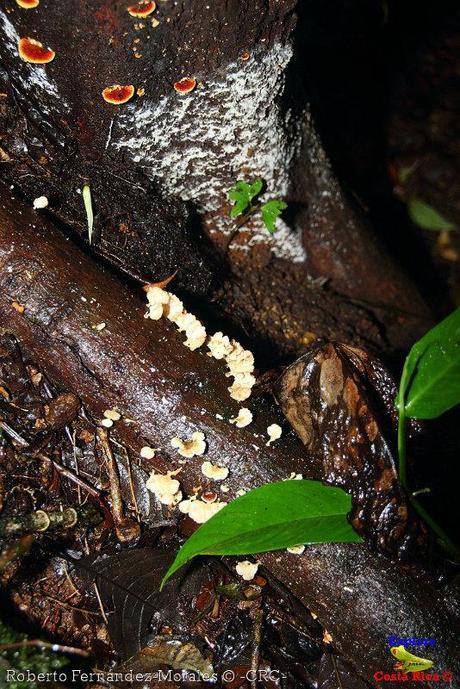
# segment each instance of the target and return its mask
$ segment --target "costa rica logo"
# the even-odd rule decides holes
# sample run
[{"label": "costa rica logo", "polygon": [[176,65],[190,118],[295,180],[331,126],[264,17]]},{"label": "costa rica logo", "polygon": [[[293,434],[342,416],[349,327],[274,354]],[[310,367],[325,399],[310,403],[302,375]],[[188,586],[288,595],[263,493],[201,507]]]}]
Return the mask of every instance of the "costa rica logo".
[{"label": "costa rica logo", "polygon": [[395,667],[395,670],[401,670],[406,673],[411,672],[419,672],[431,668],[434,662],[428,659],[419,657],[407,651],[403,645],[398,646],[394,646],[389,650],[397,660]]}]

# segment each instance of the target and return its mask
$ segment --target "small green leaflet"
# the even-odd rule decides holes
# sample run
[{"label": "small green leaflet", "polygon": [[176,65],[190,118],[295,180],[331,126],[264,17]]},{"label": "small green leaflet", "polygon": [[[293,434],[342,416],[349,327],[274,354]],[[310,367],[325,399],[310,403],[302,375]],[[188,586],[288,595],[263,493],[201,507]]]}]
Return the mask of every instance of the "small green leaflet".
[{"label": "small green leaflet", "polygon": [[233,219],[242,214],[249,209],[252,199],[259,195],[263,187],[263,180],[260,178],[256,178],[252,183],[248,183],[241,180],[237,181],[235,185],[228,193],[229,199],[235,203],[231,210],[230,215]]},{"label": "small green leaflet", "polygon": [[275,222],[283,210],[287,208],[287,204],[283,201],[278,199],[274,199],[269,201],[262,205],[261,210],[262,215],[262,219],[267,229],[270,234],[274,234],[276,230]]},{"label": "small green leaflet", "polygon": [[252,554],[280,549],[300,544],[343,542],[362,542],[360,537],[353,529],[345,517],[351,508],[351,498],[342,489],[324,485],[317,481],[305,480],[291,480],[268,484],[253,490],[234,500],[200,527],[184,544],[163,579],[161,587],[180,568],[197,555],[237,555]]},{"label": "small green leaflet", "polygon": [[94,219],[92,205],[92,200],[90,186],[87,184],[85,184],[82,189],[82,195],[85,209],[87,217],[88,231],[88,239],[90,246],[92,242],[93,226]]},{"label": "small green leaflet", "polygon": [[415,224],[424,229],[436,231],[447,230],[453,230],[455,226],[429,205],[416,198],[411,198],[408,203],[408,210],[410,218]]},{"label": "small green leaflet", "polygon": [[398,410],[402,404],[406,416],[419,419],[430,419],[435,418],[456,405],[460,403],[460,307],[423,336],[419,341],[415,343],[406,359],[402,375],[397,401]]}]

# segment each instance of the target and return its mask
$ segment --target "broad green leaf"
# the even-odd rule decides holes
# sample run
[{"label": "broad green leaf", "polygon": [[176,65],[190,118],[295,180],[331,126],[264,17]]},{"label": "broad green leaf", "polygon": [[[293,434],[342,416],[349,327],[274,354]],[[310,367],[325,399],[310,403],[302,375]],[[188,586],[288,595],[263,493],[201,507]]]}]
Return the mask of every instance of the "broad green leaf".
[{"label": "broad green leaf", "polygon": [[411,219],[415,224],[424,229],[437,231],[446,230],[453,230],[455,226],[429,205],[416,198],[411,198],[408,203],[408,211]]},{"label": "broad green leaf", "polygon": [[228,193],[229,199],[235,203],[231,210],[230,215],[233,219],[234,218],[242,214],[249,209],[252,199],[259,195],[263,186],[263,180],[260,178],[256,178],[252,183],[248,183],[241,180],[237,181],[235,185]]},{"label": "broad green leaf", "polygon": [[274,199],[269,201],[262,205],[261,210],[262,215],[262,219],[267,229],[270,234],[274,234],[276,230],[275,222],[283,210],[287,208],[287,204],[283,201],[278,199]]},{"label": "broad green leaf", "polygon": [[184,544],[163,579],[162,586],[173,573],[197,555],[237,555],[252,554],[284,548],[299,544],[341,542],[360,542],[361,539],[348,522],[346,516],[351,508],[351,498],[342,489],[323,485],[319,482],[308,480],[291,480],[264,485],[234,500],[200,527]]},{"label": "broad green leaf", "polygon": [[460,403],[460,309],[457,309],[414,344],[405,362],[397,401],[398,409],[402,405],[407,416],[419,419],[429,419],[437,417],[454,406]]}]

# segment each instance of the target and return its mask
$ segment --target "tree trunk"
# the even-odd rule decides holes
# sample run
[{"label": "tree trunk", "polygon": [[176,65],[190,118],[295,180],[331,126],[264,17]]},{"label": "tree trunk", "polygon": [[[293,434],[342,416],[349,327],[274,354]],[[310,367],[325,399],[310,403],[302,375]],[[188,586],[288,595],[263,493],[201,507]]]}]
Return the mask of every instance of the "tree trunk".
[{"label": "tree trunk", "polygon": [[[180,480],[184,495],[191,495],[194,487],[212,488],[201,472],[202,457],[195,457],[182,466],[170,446],[172,436],[188,437],[197,429],[205,433],[208,450],[205,458],[229,468],[227,500],[233,498],[238,490],[285,478],[293,471],[315,479],[324,476],[322,458],[306,450],[288,428],[275,404],[261,392],[248,402],[256,418],[250,426],[239,430],[227,421],[237,413],[238,405],[229,399],[223,366],[200,351],[191,352],[181,344],[181,337],[165,319],[154,323],[144,320],[142,300],[104,270],[95,267],[90,258],[61,236],[50,224],[37,223],[31,211],[5,197],[0,216],[0,320],[51,378],[60,382],[67,391],[76,391],[93,417],[99,419],[106,408],[117,408],[136,423],[117,422],[114,435],[136,454],[145,442],[162,449],[149,465],[161,473],[181,467]],[[302,557],[276,553],[259,556],[262,564],[312,609],[332,633],[334,642],[361,675],[372,684],[375,671],[387,667],[391,657],[380,632],[438,639],[432,656],[440,668],[454,669],[457,620],[441,592],[435,589],[421,569],[402,566],[360,546],[309,547]],[[284,426],[282,441],[266,447],[266,427],[276,421]],[[181,514],[177,508],[171,512],[171,519],[180,521]],[[100,332],[91,327],[102,321],[107,324]],[[392,465],[381,455],[387,470]],[[394,492],[388,492],[388,499],[394,502]]]},{"label": "tree trunk", "polygon": [[[124,2],[72,3],[48,7],[36,13],[0,10],[6,38],[1,47],[6,72],[8,97],[3,104],[6,134],[2,143],[7,176],[30,200],[44,193],[50,200],[50,211],[86,241],[87,229],[82,200],[78,192],[84,182],[90,183],[96,219],[92,250],[140,280],[161,279],[179,268],[178,284],[188,291],[207,296],[219,313],[234,315],[250,332],[283,354],[299,353],[310,332],[391,353],[413,341],[430,324],[430,316],[420,297],[341,190],[319,140],[302,84],[302,51],[295,30],[295,0],[194,2],[160,3],[156,14],[139,21],[129,16]],[[251,180],[260,175],[266,182],[266,196],[286,199],[290,207],[271,238],[258,216],[249,220],[234,237],[235,223],[230,219],[227,192],[239,178]],[[17,38],[33,35],[56,51],[56,59],[44,66],[32,65],[17,58]],[[132,101],[118,107],[103,102],[101,89],[115,83],[133,85],[139,92]],[[172,85],[184,76],[197,79],[196,90],[185,96],[175,92]],[[69,35],[69,13],[79,30]]]}]

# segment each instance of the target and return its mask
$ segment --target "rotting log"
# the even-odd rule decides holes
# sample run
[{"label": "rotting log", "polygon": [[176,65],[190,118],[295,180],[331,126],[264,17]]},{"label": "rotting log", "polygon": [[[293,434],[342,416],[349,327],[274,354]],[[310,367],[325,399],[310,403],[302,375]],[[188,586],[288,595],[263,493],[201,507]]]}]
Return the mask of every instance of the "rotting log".
[{"label": "rotting log", "polygon": [[[117,422],[114,433],[135,454],[145,442],[163,449],[149,467],[163,472],[182,465],[180,480],[186,494],[196,485],[206,486],[200,470],[202,458],[197,457],[179,466],[169,444],[172,436],[189,437],[195,429],[205,432],[208,445],[207,459],[229,467],[229,497],[234,497],[236,490],[287,477],[292,470],[311,478],[323,476],[322,462],[298,443],[271,400],[256,392],[248,404],[255,413],[255,423],[241,430],[227,423],[228,417],[236,415],[237,405],[229,399],[223,367],[200,351],[191,352],[182,345],[181,336],[164,320],[154,323],[144,320],[142,300],[84,254],[49,224],[38,222],[30,210],[5,196],[0,213],[0,314],[2,326],[14,334],[22,346],[53,380],[59,382],[66,390],[78,394],[88,411],[97,419],[108,408],[116,407],[136,423]],[[440,669],[450,669],[458,674],[456,643],[458,621],[449,591],[437,590],[420,567],[408,567],[388,560],[362,546],[310,546],[302,557],[276,553],[259,556],[261,563],[307,605],[332,632],[334,643],[363,677],[372,683],[375,671],[392,666],[385,633],[436,638],[437,642],[430,655]],[[281,441],[269,447],[265,446],[267,425],[277,420],[286,429]],[[91,327],[103,321],[107,324],[100,332]],[[12,307],[13,300],[25,307],[23,312]],[[170,514],[173,520],[181,516],[176,509]]]},{"label": "rotting log", "polygon": [[[280,0],[276,2],[232,0],[159,3],[156,13],[141,21],[130,16],[125,1],[71,4],[76,36],[70,36],[66,5],[50,5],[32,13],[23,11],[11,0],[0,11],[5,38],[0,47],[4,69],[5,96],[0,104],[3,127],[1,148],[4,174],[29,200],[44,194],[49,198],[49,211],[86,242],[86,219],[79,188],[89,182],[96,214],[92,250],[139,280],[161,279],[179,267],[178,284],[186,290],[212,298],[216,310],[237,315],[251,333],[274,343],[283,354],[301,351],[306,333],[353,342],[381,352],[392,352],[408,345],[430,326],[430,315],[413,284],[405,276],[340,187],[321,144],[309,108],[309,94],[302,89],[302,42],[296,34],[296,0]],[[266,181],[268,197],[285,197],[290,207],[273,238],[267,233],[259,217],[252,218],[231,240],[236,224],[230,219],[227,193],[238,178],[252,179],[258,175]],[[54,61],[43,66],[22,62],[17,53],[17,38],[34,35],[57,52]],[[117,107],[103,101],[102,88],[116,83],[133,85],[138,92],[130,102]],[[189,95],[177,94],[172,85],[183,76],[195,77],[198,85]],[[318,12],[312,2],[303,14]]]}]

